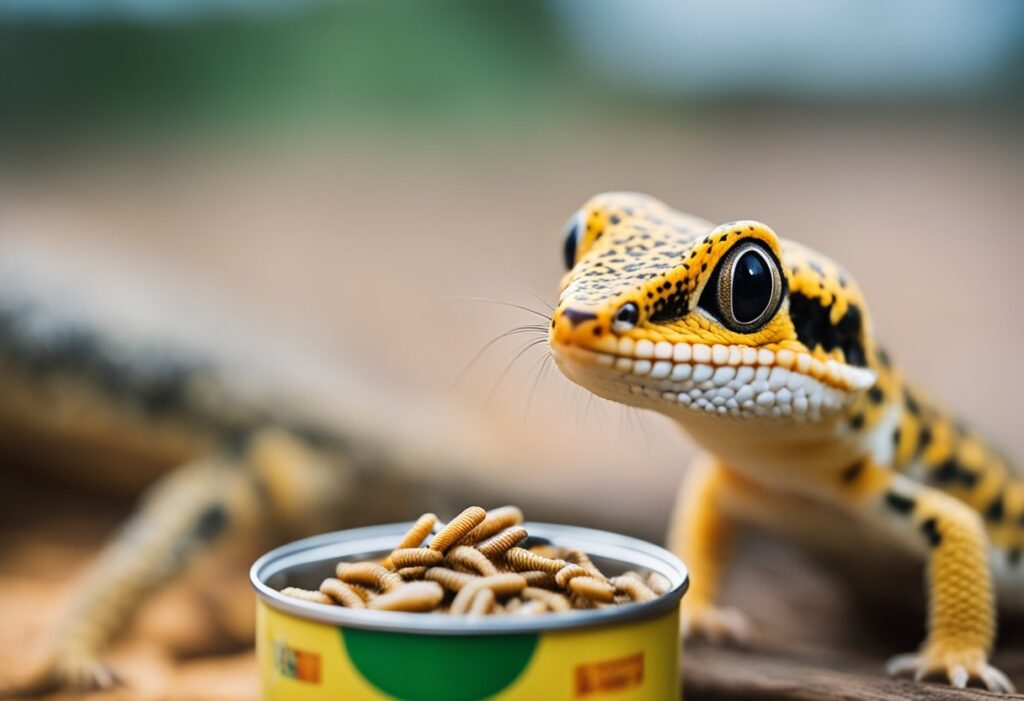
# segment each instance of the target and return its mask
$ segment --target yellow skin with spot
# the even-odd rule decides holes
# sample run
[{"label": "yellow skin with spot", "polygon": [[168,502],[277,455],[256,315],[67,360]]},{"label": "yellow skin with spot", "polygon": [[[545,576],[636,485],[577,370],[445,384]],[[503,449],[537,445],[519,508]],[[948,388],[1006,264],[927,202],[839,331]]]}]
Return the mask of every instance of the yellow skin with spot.
[{"label": "yellow skin with spot", "polygon": [[[863,295],[848,274],[827,258],[803,246],[781,239],[763,223],[744,221],[717,226],[681,213],[646,195],[608,192],[591,199],[570,222],[569,272],[563,277],[559,302],[553,313],[549,340],[558,367],[571,380],[607,399],[661,412],[678,422],[704,449],[681,490],[668,540],[692,570],[692,587],[684,605],[684,630],[714,638],[743,637],[747,624],[739,612],[718,608],[716,598],[735,525],[747,520],[852,560],[869,537],[923,558],[927,582],[928,630],[919,653],[893,658],[889,671],[922,677],[940,675],[959,687],[974,678],[994,690],[1009,691],[1013,685],[987,662],[994,643],[996,591],[1006,608],[1022,606],[1024,483],[985,441],[909,387],[873,335]],[[733,248],[752,244],[777,266],[782,290],[778,307],[757,327],[737,332],[723,318],[719,281],[728,273]]]}]

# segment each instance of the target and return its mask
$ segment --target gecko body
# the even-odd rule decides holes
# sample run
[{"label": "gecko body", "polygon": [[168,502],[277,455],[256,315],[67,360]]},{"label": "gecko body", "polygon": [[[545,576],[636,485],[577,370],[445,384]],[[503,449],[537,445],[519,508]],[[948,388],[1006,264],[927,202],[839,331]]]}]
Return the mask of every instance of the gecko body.
[{"label": "gecko body", "polygon": [[975,678],[995,691],[1013,688],[1004,675],[987,663],[995,635],[995,600],[1008,610],[1024,604],[1024,480],[1014,466],[980,435],[907,382],[874,335],[865,299],[853,278],[835,262],[750,220],[717,225],[677,212],[649,196],[609,192],[591,199],[569,222],[565,243],[566,273],[548,335],[557,365],[568,378],[606,399],[659,412],[675,420],[703,449],[681,490],[670,534],[670,545],[686,559],[694,581],[684,610],[684,629],[714,637],[742,636],[747,623],[738,612],[719,608],[716,598],[736,524],[747,522],[771,528],[841,560],[853,558],[873,541],[925,562],[929,630],[920,651],[892,659],[889,671],[923,677],[940,674],[959,687]]},{"label": "gecko body", "polygon": [[466,500],[477,464],[493,464],[481,425],[443,406],[424,413],[408,398],[392,395],[297,346],[249,327],[231,314],[210,308],[207,295],[193,295],[181,280],[116,279],[109,263],[78,260],[72,266],[16,248],[3,248],[0,259],[0,452],[47,479],[90,490],[142,496],[137,509],[113,537],[80,581],[47,641],[45,660],[13,688],[0,689],[0,698],[25,696],[62,688],[83,691],[110,687],[118,678],[103,660],[107,646],[151,595],[205,561],[251,561],[261,551],[294,538],[353,525],[396,520],[415,510],[441,510]]}]

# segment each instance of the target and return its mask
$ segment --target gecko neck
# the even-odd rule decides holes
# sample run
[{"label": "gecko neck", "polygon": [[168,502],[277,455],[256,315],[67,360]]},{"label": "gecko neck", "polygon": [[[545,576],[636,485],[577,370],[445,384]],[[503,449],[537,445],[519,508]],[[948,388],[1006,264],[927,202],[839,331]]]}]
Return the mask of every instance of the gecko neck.
[{"label": "gecko neck", "polygon": [[883,435],[888,439],[889,430],[881,425],[855,433],[848,430],[849,417],[846,411],[813,423],[747,422],[728,421],[695,413],[692,417],[673,417],[677,425],[705,450],[719,458],[731,468],[753,481],[796,491],[805,491],[819,481],[817,477],[826,474],[833,474],[868,456],[874,457]]}]

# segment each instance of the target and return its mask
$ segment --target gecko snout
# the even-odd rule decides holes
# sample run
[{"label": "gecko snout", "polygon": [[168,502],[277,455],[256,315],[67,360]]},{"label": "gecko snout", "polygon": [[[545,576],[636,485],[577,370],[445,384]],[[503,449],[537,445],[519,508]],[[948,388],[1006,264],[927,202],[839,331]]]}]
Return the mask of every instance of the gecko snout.
[{"label": "gecko snout", "polygon": [[595,338],[595,328],[602,326],[597,312],[584,307],[564,306],[554,313],[552,321],[551,334],[551,342],[567,345],[577,345]]},{"label": "gecko snout", "polygon": [[598,314],[588,310],[577,309],[572,307],[566,307],[561,311],[561,315],[570,325],[574,327],[584,322],[596,319]]}]

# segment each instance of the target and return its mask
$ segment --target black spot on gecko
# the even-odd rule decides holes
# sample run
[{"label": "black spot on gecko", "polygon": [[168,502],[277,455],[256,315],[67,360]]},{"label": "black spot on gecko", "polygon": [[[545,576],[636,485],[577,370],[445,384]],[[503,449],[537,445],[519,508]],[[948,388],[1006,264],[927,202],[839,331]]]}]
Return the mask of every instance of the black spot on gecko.
[{"label": "black spot on gecko", "polygon": [[882,389],[877,385],[874,385],[868,390],[867,395],[871,402],[875,404],[881,404],[884,399],[884,393]]},{"label": "black spot on gecko", "polygon": [[852,429],[858,431],[864,427],[865,421],[865,417],[862,413],[858,413],[851,418],[849,424]]},{"label": "black spot on gecko", "polygon": [[867,364],[863,343],[862,315],[857,305],[849,305],[847,310],[839,322],[833,325],[830,320],[832,304],[826,305],[819,300],[797,292],[791,292],[789,296],[790,302],[790,313],[799,340],[810,349],[820,346],[827,352],[837,348],[841,349],[847,364],[863,367]]},{"label": "black spot on gecko", "polygon": [[917,454],[919,454],[925,450],[930,444],[933,438],[931,430],[929,426],[923,426],[919,432],[917,449],[916,450]]},{"label": "black spot on gecko", "polygon": [[854,482],[863,472],[865,465],[865,461],[858,461],[843,470],[841,474],[841,482],[848,484]]},{"label": "black spot on gecko", "polygon": [[913,498],[909,497],[890,491],[885,494],[885,502],[887,506],[900,515],[907,515],[911,513],[915,506],[915,502]]},{"label": "black spot on gecko", "polygon": [[922,532],[927,539],[931,547],[938,547],[942,541],[942,536],[938,529],[936,518],[929,518],[922,523],[920,527]]},{"label": "black spot on gecko", "polygon": [[916,399],[912,395],[909,390],[905,390],[905,407],[912,415],[920,415],[920,406]]},{"label": "black spot on gecko", "polygon": [[956,482],[968,488],[975,486],[979,480],[979,475],[965,468],[954,458],[949,458],[935,469],[931,474],[934,481],[943,483]]},{"label": "black spot on gecko", "polygon": [[194,531],[196,537],[202,540],[212,540],[224,531],[228,523],[228,515],[226,510],[222,504],[215,504],[202,513],[196,523]]},{"label": "black spot on gecko", "polygon": [[687,314],[689,295],[687,290],[681,290],[672,293],[663,299],[663,303],[650,318],[650,322],[661,323],[681,318]]},{"label": "black spot on gecko", "polygon": [[1004,502],[1002,493],[999,493],[986,509],[984,513],[986,520],[994,522],[997,522],[1002,520],[1005,514]]}]

